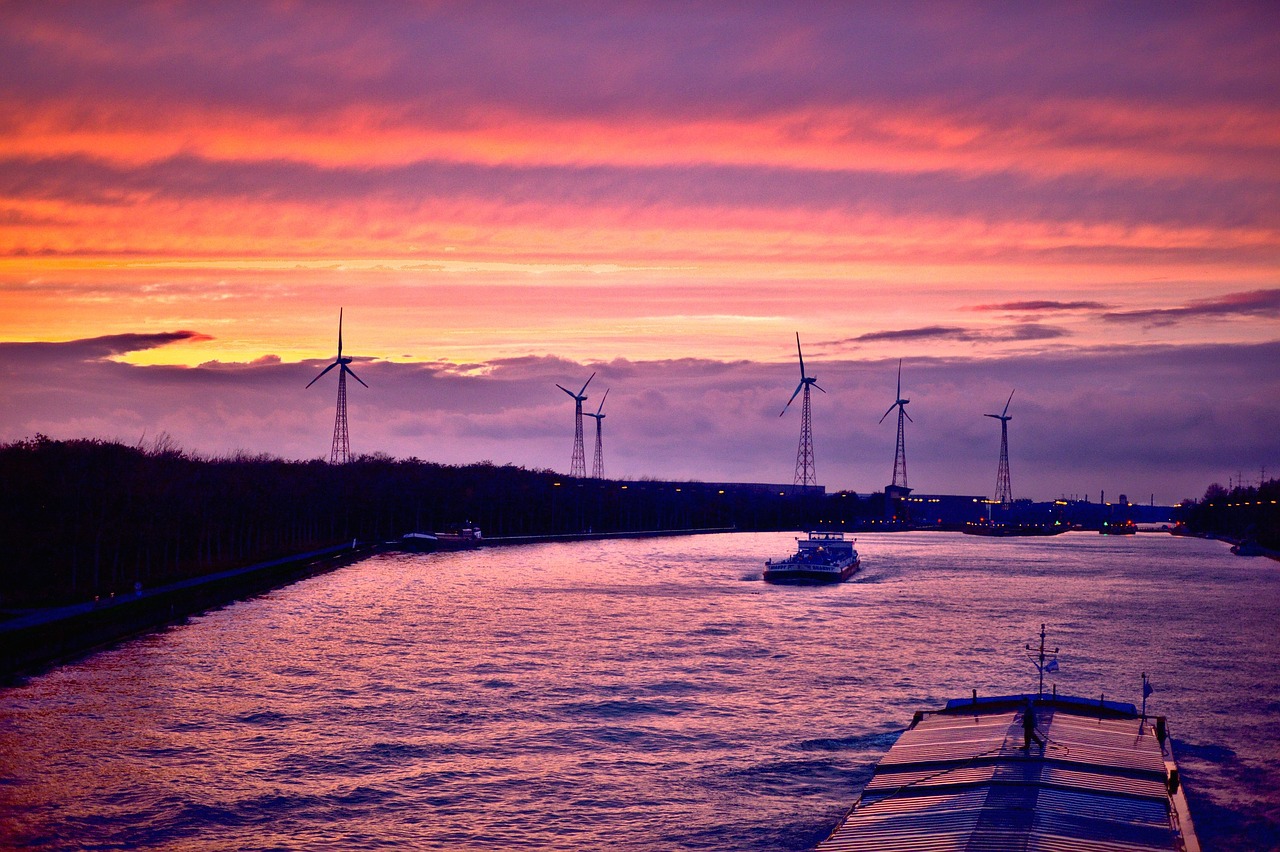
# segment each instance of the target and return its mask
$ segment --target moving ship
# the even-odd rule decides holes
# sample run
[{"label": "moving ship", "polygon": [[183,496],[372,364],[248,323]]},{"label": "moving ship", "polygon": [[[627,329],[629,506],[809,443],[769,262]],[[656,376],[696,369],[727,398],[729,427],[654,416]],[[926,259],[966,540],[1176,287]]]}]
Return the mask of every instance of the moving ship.
[{"label": "moving ship", "polygon": [[1070,525],[1056,524],[1000,524],[988,522],[968,522],[961,530],[964,534],[995,537],[1050,536],[1062,534],[1070,530]]},{"label": "moving ship", "polygon": [[854,547],[855,541],[846,540],[841,532],[810,531],[806,539],[796,539],[799,548],[795,554],[778,561],[766,560],[763,576],[765,582],[780,584],[815,584],[843,582],[860,568],[859,554]]},{"label": "moving ship", "polygon": [[856,852],[860,850],[1058,850],[1072,852],[1200,852],[1189,812],[1165,719],[1146,715],[1146,696],[1153,692],[1144,674],[1142,711],[1128,703],[1044,694],[1043,674],[1057,670],[1056,658],[1047,661],[1043,626],[1039,651],[1040,691],[1036,694],[965,698],[951,700],[941,710],[919,711],[879,764],[857,801],[816,852]]}]

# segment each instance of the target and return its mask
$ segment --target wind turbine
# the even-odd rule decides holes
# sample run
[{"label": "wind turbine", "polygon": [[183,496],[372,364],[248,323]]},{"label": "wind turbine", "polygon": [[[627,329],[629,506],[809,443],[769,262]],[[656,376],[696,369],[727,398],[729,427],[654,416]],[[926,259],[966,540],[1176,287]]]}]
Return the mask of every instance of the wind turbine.
[{"label": "wind turbine", "polygon": [[907,487],[907,479],[905,453],[904,418],[909,421],[914,422],[905,411],[905,407],[910,400],[902,398],[901,391],[901,358],[898,369],[896,400],[879,420],[880,424],[896,406],[898,408],[897,437],[895,459],[892,482],[892,486]]},{"label": "wind turbine", "polygon": [[585,458],[583,442],[582,409],[582,404],[587,398],[584,391],[594,377],[594,372],[577,394],[558,384],[556,386],[575,399],[575,438],[569,476],[574,477],[585,478]]},{"label": "wind turbine", "polygon": [[584,416],[593,417],[596,421],[596,438],[593,465],[592,478],[604,479],[604,472],[602,442],[602,422],[606,415],[602,413],[603,405],[609,391],[607,388],[596,413],[584,412]]},{"label": "wind turbine", "polygon": [[346,464],[350,458],[347,412],[346,376],[349,374],[368,389],[367,384],[356,375],[348,366],[354,359],[342,356],[342,319],[343,311],[340,307],[340,317],[337,355],[334,361],[305,386],[308,388],[335,367],[339,368],[337,407],[330,460],[330,464]]},{"label": "wind turbine", "polygon": [[816,377],[807,377],[805,372],[799,336],[797,331],[796,336],[800,370],[800,381],[794,393],[780,413],[780,418],[803,390],[801,433],[796,460],[794,484],[804,486],[817,486],[814,458],[811,417],[810,388],[814,387],[824,393],[826,391],[816,384]]},{"label": "wind turbine", "polygon": [[1011,504],[1012,500],[1008,453],[1007,424],[1013,417],[1007,413],[1014,392],[1012,391],[1001,414],[985,414],[984,416],[1001,420],[1001,446],[996,488],[996,500],[1004,506]]}]

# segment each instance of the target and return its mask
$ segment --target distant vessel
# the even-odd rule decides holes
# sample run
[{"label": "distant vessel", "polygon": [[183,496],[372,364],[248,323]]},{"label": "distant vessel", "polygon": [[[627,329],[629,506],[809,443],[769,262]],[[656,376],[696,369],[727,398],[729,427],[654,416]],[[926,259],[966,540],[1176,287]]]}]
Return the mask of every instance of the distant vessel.
[{"label": "distant vessel", "polygon": [[1103,535],[1135,535],[1137,532],[1137,525],[1132,521],[1124,521],[1113,523],[1105,522],[1099,532]]},{"label": "distant vessel", "polygon": [[995,537],[1040,536],[1051,536],[1065,533],[1071,529],[1070,525],[1008,524],[980,523],[968,522],[961,530],[964,534]]},{"label": "distant vessel", "polygon": [[1130,704],[1072,697],[1016,695],[979,699],[975,698],[951,700],[942,710],[919,712],[879,764],[854,806],[816,852],[898,849],[1057,849],[1087,852],[1123,850],[1199,851],[1164,717],[1149,720]]},{"label": "distant vessel", "polygon": [[425,533],[416,532],[405,534],[400,540],[401,549],[416,552],[450,551],[466,549],[479,546],[483,539],[480,527],[475,525],[467,524],[443,532]]},{"label": "distant vessel", "polygon": [[799,548],[796,553],[784,559],[776,561],[766,560],[763,581],[779,584],[814,584],[843,582],[860,568],[859,555],[854,547],[855,541],[846,540],[841,532],[810,531],[806,539],[796,539]]}]

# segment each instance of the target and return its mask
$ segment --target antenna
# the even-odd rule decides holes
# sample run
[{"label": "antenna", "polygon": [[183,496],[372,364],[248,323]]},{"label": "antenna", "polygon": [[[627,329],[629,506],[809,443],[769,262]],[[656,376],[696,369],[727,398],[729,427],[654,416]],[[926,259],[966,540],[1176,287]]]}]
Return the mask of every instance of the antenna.
[{"label": "antenna", "polygon": [[[1036,666],[1039,677],[1039,695],[1043,695],[1044,691],[1043,686],[1045,671],[1052,673],[1058,671],[1058,663],[1056,657],[1059,649],[1055,647],[1049,652],[1045,646],[1046,631],[1045,624],[1042,623],[1039,639],[1038,658],[1032,657],[1027,658]],[[1025,647],[1028,652],[1038,650],[1028,643]],[[1047,661],[1046,656],[1053,655]]]},{"label": "antenna", "polygon": [[1012,503],[1008,451],[1008,436],[1007,425],[1012,416],[1007,414],[1014,390],[1011,393],[1001,414],[986,414],[982,416],[994,418],[1001,421],[1001,446],[996,485],[996,501],[1007,507]]},{"label": "antenna", "polygon": [[585,456],[583,444],[582,411],[582,402],[586,400],[585,390],[596,373],[594,371],[577,394],[558,384],[556,386],[575,400],[575,436],[569,476],[581,478],[585,478]]},{"label": "antenna", "polygon": [[902,360],[900,359],[898,369],[896,400],[886,411],[879,420],[881,424],[894,408],[898,408],[897,429],[897,438],[895,454],[895,460],[891,485],[906,488],[908,484],[906,471],[904,418],[908,421],[914,422],[906,412],[904,407],[911,401],[902,397],[901,390],[901,372]]},{"label": "antenna", "polygon": [[354,359],[342,355],[342,338],[343,310],[340,306],[337,355],[334,361],[330,364],[306,385],[308,389],[327,373],[335,368],[339,368],[338,379],[338,390],[335,422],[330,459],[330,464],[346,464],[350,459],[349,435],[348,428],[346,378],[348,374],[363,386],[368,387],[348,366]]},{"label": "antenna", "polygon": [[780,413],[780,417],[784,415],[792,402],[803,391],[801,423],[801,435],[797,451],[794,484],[804,486],[817,486],[813,447],[810,388],[817,388],[820,392],[827,393],[816,382],[816,377],[806,376],[798,331],[796,336],[800,373],[800,381],[792,395]]}]

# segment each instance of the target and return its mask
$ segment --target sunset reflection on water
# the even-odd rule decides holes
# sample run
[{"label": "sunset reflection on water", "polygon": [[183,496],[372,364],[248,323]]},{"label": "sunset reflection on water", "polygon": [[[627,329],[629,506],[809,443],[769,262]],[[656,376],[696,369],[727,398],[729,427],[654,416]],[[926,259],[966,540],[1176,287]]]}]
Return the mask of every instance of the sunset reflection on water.
[{"label": "sunset reflection on water", "polygon": [[1062,647],[1059,691],[1135,701],[1142,671],[1156,683],[1153,710],[1169,716],[1202,839],[1209,849],[1256,842],[1277,824],[1266,803],[1280,800],[1280,704],[1257,700],[1258,683],[1275,683],[1271,628],[1279,599],[1273,573],[1231,556],[1222,544],[1144,535],[1125,542],[1080,532],[1046,540],[989,540],[934,532],[860,536],[864,568],[849,584],[819,588],[776,588],[759,582],[760,564],[793,548],[792,535],[780,533],[543,545],[448,554],[383,556],[234,605],[43,675],[0,694],[1,846],[123,845],[131,848],[804,849],[826,835],[914,711],[960,696],[1024,691],[1034,683],[1022,649],[1047,621],[1052,644]]}]

